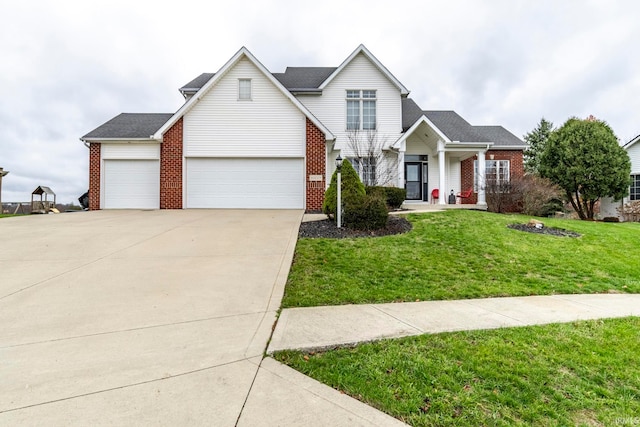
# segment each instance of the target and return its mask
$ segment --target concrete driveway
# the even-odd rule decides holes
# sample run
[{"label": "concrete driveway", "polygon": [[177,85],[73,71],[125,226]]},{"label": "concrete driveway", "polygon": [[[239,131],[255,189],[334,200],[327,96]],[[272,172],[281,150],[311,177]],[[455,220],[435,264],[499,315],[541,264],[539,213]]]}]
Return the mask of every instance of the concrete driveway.
[{"label": "concrete driveway", "polygon": [[295,244],[302,211],[187,210],[179,211],[101,211],[0,219],[0,412],[0,425],[231,425],[236,424],[256,375],[276,316]]}]

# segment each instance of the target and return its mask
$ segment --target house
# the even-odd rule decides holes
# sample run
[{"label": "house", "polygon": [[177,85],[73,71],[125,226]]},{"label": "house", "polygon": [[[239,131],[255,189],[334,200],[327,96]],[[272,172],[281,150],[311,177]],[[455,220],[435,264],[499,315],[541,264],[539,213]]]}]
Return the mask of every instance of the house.
[{"label": "house", "polygon": [[[474,187],[474,193],[466,202],[485,204],[482,180],[489,177],[502,181],[523,173],[522,154],[526,144],[501,126],[473,126],[453,111],[422,110],[409,96],[409,91],[365,46],[360,45],[337,67],[288,67],[283,73],[272,73],[243,47],[215,73],[203,73],[179,89],[186,102],[173,114],[121,114],[81,137],[89,151],[90,166],[89,189],[90,209],[131,208],[175,209],[190,208],[292,208],[316,211],[320,209],[338,155],[351,160],[363,179],[377,183],[407,188],[407,200],[428,201],[433,188],[443,193],[456,192]],[[435,201],[444,204],[445,196]]]},{"label": "house", "polygon": [[630,141],[626,143],[623,147],[628,153],[631,163],[631,183],[628,195],[621,200],[616,201],[611,198],[606,198],[602,200],[600,207],[600,217],[617,217],[622,220],[624,220],[624,218],[617,209],[620,208],[624,205],[636,201],[640,201],[640,134]]}]

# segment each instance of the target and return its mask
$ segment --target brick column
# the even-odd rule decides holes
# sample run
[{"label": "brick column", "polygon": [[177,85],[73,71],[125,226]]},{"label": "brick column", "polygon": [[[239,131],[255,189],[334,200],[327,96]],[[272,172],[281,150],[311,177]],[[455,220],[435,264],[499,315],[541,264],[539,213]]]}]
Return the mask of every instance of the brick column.
[{"label": "brick column", "polygon": [[[523,157],[523,152],[519,150],[488,150],[485,156],[485,159],[491,159],[493,155],[493,160],[510,160],[510,178],[522,177],[524,174]],[[472,187],[474,183],[474,160],[477,160],[477,155],[466,159],[461,164],[461,191]],[[476,204],[478,199],[477,197],[477,193],[474,193],[469,199],[463,199],[462,203],[469,204]]]},{"label": "brick column", "polygon": [[181,117],[163,136],[163,141],[161,145],[160,160],[160,209],[182,209],[182,177],[183,155],[183,120]]},{"label": "brick column", "polygon": [[97,143],[90,143],[89,148],[89,210],[100,210],[100,186],[101,164],[101,144]]},{"label": "brick column", "polygon": [[324,197],[326,178],[326,155],[325,136],[307,117],[306,122],[306,212],[321,211]]}]

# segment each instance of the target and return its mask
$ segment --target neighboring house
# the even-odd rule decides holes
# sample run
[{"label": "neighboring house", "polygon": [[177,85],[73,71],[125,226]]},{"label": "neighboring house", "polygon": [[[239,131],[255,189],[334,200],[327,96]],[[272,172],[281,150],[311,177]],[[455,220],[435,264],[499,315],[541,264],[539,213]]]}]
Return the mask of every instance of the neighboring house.
[{"label": "neighboring house", "polygon": [[[339,67],[288,67],[284,73],[271,73],[243,46],[218,72],[202,74],[181,88],[185,102],[175,114],[121,114],[81,138],[90,150],[90,209],[127,208],[298,208],[313,211],[319,210],[338,155],[350,159],[363,178],[377,182],[385,170],[384,184],[407,188],[407,200],[428,201],[433,189],[440,189],[439,203],[446,203],[446,195],[473,187],[475,192],[464,202],[485,204],[483,182],[485,177],[502,180],[523,172],[522,152],[526,144],[501,126],[472,126],[454,111],[424,111],[409,96],[409,91],[361,44]],[[359,152],[359,144],[374,146],[374,150]]]},{"label": "neighboring house", "polygon": [[640,134],[633,139],[624,145],[623,147],[628,153],[631,163],[631,183],[628,195],[621,200],[617,201],[610,198],[603,199],[600,206],[600,217],[617,217],[620,219],[624,219],[618,210],[620,208],[627,203],[636,201],[640,201]]}]

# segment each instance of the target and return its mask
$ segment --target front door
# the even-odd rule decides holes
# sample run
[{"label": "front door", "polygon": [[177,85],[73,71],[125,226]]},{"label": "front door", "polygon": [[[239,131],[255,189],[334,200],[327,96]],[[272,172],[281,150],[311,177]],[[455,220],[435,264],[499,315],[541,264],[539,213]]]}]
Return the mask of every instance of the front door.
[{"label": "front door", "polygon": [[405,165],[405,178],[406,200],[422,200],[422,163],[418,163],[406,162]]}]

